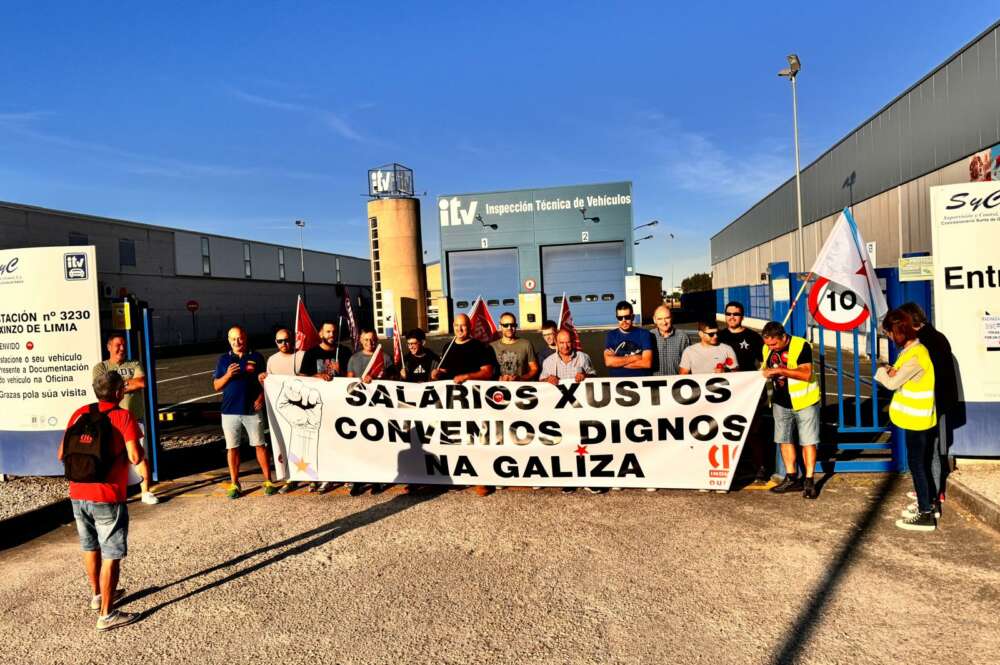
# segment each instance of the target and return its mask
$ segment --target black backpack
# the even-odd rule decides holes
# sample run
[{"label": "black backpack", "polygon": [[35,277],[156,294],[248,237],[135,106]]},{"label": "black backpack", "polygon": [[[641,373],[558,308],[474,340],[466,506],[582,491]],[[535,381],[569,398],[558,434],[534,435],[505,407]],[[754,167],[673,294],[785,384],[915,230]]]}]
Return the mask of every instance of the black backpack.
[{"label": "black backpack", "polygon": [[75,423],[66,430],[63,441],[63,460],[66,478],[72,482],[88,483],[105,482],[114,460],[112,449],[114,429],[107,412],[102,413],[97,403],[90,405],[88,411],[80,416]]}]

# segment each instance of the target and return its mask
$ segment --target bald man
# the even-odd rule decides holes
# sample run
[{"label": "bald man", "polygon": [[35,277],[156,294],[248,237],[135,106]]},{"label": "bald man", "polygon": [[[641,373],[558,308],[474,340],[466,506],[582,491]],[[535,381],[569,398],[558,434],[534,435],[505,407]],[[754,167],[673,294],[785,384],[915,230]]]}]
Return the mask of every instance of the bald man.
[{"label": "bald man", "polygon": [[673,327],[671,309],[664,304],[655,309],[653,317],[655,328],[652,334],[655,344],[656,353],[654,359],[653,374],[657,376],[676,375],[680,373],[679,368],[681,358],[684,350],[690,345],[690,341],[686,333],[677,330]]},{"label": "bald man", "polygon": [[495,356],[490,347],[470,336],[470,319],[466,314],[460,314],[454,319],[454,337],[451,343],[447,346],[437,369],[432,370],[431,380],[451,380],[459,384],[469,380],[490,380],[494,377]]},{"label": "bald man", "polygon": [[265,478],[263,493],[269,497],[277,491],[272,483],[270,463],[264,433],[264,394],[258,375],[266,370],[265,360],[258,352],[249,350],[246,332],[241,326],[230,327],[227,336],[231,351],[220,355],[213,379],[214,390],[222,393],[221,419],[226,445],[231,484],[226,495],[233,500],[243,495],[239,480],[240,455],[239,450],[242,431],[246,431]]},{"label": "bald man", "polygon": [[[432,371],[431,380],[451,380],[458,384],[471,380],[489,380],[493,378],[496,359],[491,347],[470,336],[470,319],[466,314],[459,314],[454,321],[454,338],[446,348],[438,367]],[[474,491],[480,496],[485,496],[493,492],[494,487],[484,486],[475,486]]]}]

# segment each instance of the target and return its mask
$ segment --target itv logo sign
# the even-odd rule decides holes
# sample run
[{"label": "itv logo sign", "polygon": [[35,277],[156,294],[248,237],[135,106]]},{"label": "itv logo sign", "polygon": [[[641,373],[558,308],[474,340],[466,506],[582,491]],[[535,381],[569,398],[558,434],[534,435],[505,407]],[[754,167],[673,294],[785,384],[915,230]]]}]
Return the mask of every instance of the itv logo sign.
[{"label": "itv logo sign", "polygon": [[64,256],[64,272],[66,280],[71,281],[86,280],[88,276],[87,254],[83,253],[66,253]]},{"label": "itv logo sign", "polygon": [[474,200],[469,202],[467,208],[462,206],[460,201],[456,196],[449,199],[439,199],[438,203],[439,207],[439,218],[441,226],[448,226],[471,225],[475,219],[477,214],[478,202]]}]

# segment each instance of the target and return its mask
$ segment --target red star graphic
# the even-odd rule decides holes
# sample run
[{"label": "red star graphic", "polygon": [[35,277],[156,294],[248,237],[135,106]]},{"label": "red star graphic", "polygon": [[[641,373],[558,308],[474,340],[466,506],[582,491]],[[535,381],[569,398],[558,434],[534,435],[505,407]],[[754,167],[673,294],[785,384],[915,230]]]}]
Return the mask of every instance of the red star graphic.
[{"label": "red star graphic", "polygon": [[584,455],[588,454],[588,452],[586,446],[580,445],[576,448],[576,453],[579,455]]},{"label": "red star graphic", "polygon": [[866,266],[864,262],[863,262],[861,266],[855,274],[860,275],[866,275],[867,273]]}]

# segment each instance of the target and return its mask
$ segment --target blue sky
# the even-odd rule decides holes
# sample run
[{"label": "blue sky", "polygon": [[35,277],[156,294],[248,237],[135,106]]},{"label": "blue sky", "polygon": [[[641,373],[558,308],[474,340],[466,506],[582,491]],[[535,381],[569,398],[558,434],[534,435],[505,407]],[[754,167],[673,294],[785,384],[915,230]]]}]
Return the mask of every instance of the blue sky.
[{"label": "blue sky", "polygon": [[[412,168],[423,199],[424,240],[428,261],[437,257],[436,195],[440,194],[623,180],[633,180],[635,224],[659,218],[654,238],[636,248],[639,271],[669,276],[672,258],[677,278],[708,268],[709,237],[793,174],[789,83],[775,76],[787,53],[798,52],[804,65],[799,81],[801,151],[803,166],[997,20],[993,3],[806,3],[768,6],[757,3],[630,3],[404,3],[267,3],[247,10],[245,3],[173,3],[157,8],[136,4],[40,2],[5,3],[0,56],[4,71],[0,110],[0,200],[279,242],[297,243],[293,219],[307,220],[306,244],[319,249],[366,256],[365,216],[366,169],[395,160]],[[668,251],[667,232],[677,236]]]}]

